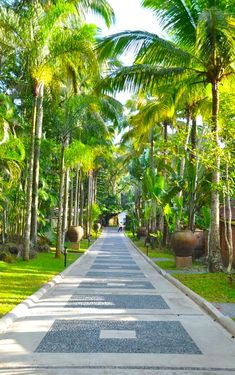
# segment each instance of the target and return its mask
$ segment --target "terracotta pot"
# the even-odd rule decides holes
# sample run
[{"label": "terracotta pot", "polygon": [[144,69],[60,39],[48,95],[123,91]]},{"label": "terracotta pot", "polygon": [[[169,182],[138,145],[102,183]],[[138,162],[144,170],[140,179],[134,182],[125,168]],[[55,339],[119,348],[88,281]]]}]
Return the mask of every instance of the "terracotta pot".
[{"label": "terracotta pot", "polygon": [[146,237],[147,235],[147,228],[145,227],[141,227],[139,228],[137,233],[138,237]]},{"label": "terracotta pot", "polygon": [[197,259],[206,255],[206,238],[205,231],[201,230],[196,230],[194,233],[194,235],[196,239],[196,244],[194,249],[193,254],[194,259]]},{"label": "terracotta pot", "polygon": [[171,245],[174,252],[177,257],[187,257],[192,256],[194,248],[195,248],[197,241],[196,237],[195,237],[193,232],[189,230],[184,230],[173,233],[171,240]]},{"label": "terracotta pot", "polygon": [[80,226],[73,226],[69,227],[67,232],[66,235],[66,240],[70,241],[71,242],[76,242],[76,243],[80,242],[84,235],[84,231],[82,227]]}]

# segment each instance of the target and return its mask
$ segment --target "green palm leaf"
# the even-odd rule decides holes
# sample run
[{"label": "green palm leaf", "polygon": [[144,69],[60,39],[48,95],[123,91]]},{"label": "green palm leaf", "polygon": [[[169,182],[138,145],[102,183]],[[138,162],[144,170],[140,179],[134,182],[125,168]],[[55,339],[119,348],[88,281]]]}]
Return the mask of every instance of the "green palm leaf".
[{"label": "green palm leaf", "polygon": [[142,5],[153,10],[156,15],[159,19],[161,24],[166,31],[173,35],[176,40],[182,45],[193,48],[195,44],[195,33],[198,17],[200,13],[201,8],[200,3],[196,0],[192,1],[188,0],[168,0],[164,1],[158,0],[142,0]]},{"label": "green palm leaf", "polygon": [[102,86],[103,86],[104,91],[133,91],[137,92],[141,90],[152,93],[156,88],[160,84],[164,84],[173,83],[181,79],[189,74],[188,70],[182,67],[170,68],[166,68],[141,64],[131,66],[122,68],[105,79]]},{"label": "green palm leaf", "polygon": [[115,34],[107,37],[98,43],[98,53],[101,60],[105,59],[109,57],[115,58],[124,53],[131,51],[135,54],[137,63],[142,62],[140,63],[156,64],[156,62],[160,64],[174,65],[181,64],[188,64],[192,57],[189,53],[178,48],[171,42],[159,37],[155,34],[143,31],[127,31]]}]

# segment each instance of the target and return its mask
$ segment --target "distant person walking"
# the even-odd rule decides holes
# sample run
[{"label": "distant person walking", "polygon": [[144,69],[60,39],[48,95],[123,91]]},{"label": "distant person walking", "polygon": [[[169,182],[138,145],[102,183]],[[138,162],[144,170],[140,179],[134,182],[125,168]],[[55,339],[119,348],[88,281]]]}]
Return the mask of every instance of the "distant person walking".
[{"label": "distant person walking", "polygon": [[123,224],[121,222],[119,225],[118,232],[122,232],[123,230]]}]

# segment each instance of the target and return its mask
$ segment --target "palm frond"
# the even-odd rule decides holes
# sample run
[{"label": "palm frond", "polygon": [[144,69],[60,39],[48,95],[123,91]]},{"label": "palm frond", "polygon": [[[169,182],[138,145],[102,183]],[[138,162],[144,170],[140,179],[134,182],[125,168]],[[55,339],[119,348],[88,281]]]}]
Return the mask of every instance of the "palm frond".
[{"label": "palm frond", "polygon": [[103,18],[107,26],[108,27],[112,26],[110,25],[115,22],[115,15],[113,10],[109,3],[105,0],[80,0],[79,2],[75,0],[71,0],[74,2],[79,4],[77,6],[79,11],[83,13],[89,11],[93,12],[94,14],[98,15]]},{"label": "palm frond", "polygon": [[142,45],[136,58],[136,63],[153,64],[162,64],[165,66],[189,66],[193,57],[191,54],[181,48],[179,48],[172,42],[165,39],[161,38],[154,34],[152,37],[145,40]]},{"label": "palm frond", "polygon": [[173,35],[176,40],[181,46],[185,46],[191,48],[194,46],[196,38],[196,26],[197,22],[201,9],[200,3],[196,0],[168,0],[164,1],[158,0],[142,0],[143,6],[147,8],[152,9],[160,21],[161,24],[166,31]]},{"label": "palm frond", "polygon": [[150,93],[154,92],[157,86],[161,84],[166,84],[170,83],[173,84],[189,74],[189,72],[186,68],[180,67],[165,68],[160,66],[153,66],[142,64],[138,64],[129,67],[125,67],[120,69],[113,73],[103,81],[102,87],[105,92],[131,91],[136,92],[143,90]]},{"label": "palm frond", "polygon": [[206,67],[213,66],[218,68],[225,69],[234,60],[235,56],[235,19],[228,14],[219,10],[215,8],[211,8],[202,12],[198,23],[197,30],[197,48],[198,54],[204,62]]},{"label": "palm frond", "polygon": [[139,30],[135,31],[126,31],[114,34],[106,37],[99,41],[97,45],[98,54],[101,60],[103,60],[110,57],[114,58],[130,51],[134,53],[135,56],[137,56],[139,51],[143,48],[146,49],[154,43],[158,42],[159,48],[161,47],[162,49],[167,46],[169,48],[173,48],[174,46],[168,42],[154,34],[144,31]]}]

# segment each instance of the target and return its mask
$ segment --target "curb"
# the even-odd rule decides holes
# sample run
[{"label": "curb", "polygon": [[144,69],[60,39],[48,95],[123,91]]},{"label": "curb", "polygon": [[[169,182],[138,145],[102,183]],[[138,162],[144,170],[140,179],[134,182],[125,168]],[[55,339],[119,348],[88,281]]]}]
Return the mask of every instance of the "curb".
[{"label": "curb", "polygon": [[129,237],[125,234],[126,237],[138,252],[142,256],[143,256],[146,261],[154,268],[165,278],[184,293],[184,294],[190,298],[196,303],[212,317],[214,321],[218,322],[224,328],[232,335],[232,338],[235,338],[235,322],[230,318],[224,315],[209,302],[186,286],[162,269],[157,265],[138,248]]},{"label": "curb", "polygon": [[29,309],[36,304],[43,295],[50,289],[56,285],[62,282],[63,278],[69,273],[71,269],[77,265],[92,249],[97,240],[97,238],[81,257],[80,257],[63,271],[52,278],[49,282],[44,285],[38,290],[26,299],[20,303],[9,312],[0,319],[0,334],[4,333],[16,320],[26,316]]}]

